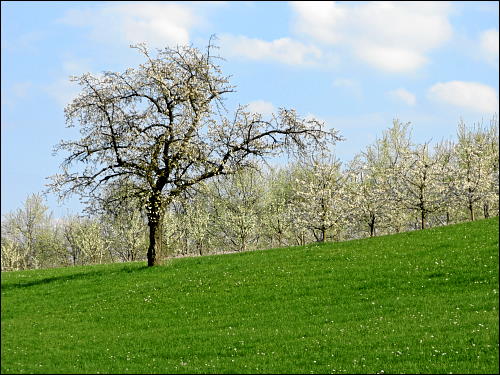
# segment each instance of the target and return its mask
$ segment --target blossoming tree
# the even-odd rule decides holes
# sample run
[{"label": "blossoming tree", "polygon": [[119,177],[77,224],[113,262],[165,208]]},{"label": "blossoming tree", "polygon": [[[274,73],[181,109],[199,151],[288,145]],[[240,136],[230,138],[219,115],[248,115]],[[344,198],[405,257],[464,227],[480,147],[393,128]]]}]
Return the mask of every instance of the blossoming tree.
[{"label": "blossoming tree", "polygon": [[[121,73],[105,71],[101,76],[88,73],[72,79],[81,86],[81,92],[65,109],[67,125],[79,127],[81,139],[61,141],[55,150],[69,152],[62,165],[62,173],[53,176],[48,189],[59,193],[61,198],[73,192],[91,200],[102,197],[102,187],[110,183],[125,183],[135,187],[129,193],[143,200],[146,210],[149,229],[148,266],[156,265],[156,255],[161,249],[161,230],[164,212],[173,199],[201,182],[218,175],[229,174],[247,165],[254,158],[265,157],[286,150],[299,150],[311,145],[322,147],[339,139],[335,131],[325,129],[323,123],[313,119],[307,120],[298,116],[294,110],[281,109],[269,119],[264,119],[261,114],[251,113],[240,105],[230,117],[223,104],[223,98],[234,89],[222,72],[213,53],[214,48],[210,43],[205,51],[188,46],[158,50],[154,57],[144,45],[134,46],[143,56],[145,61],[136,68],[130,68]],[[83,165],[83,169],[71,169],[76,165]]]},{"label": "blossoming tree", "polygon": [[327,234],[330,234],[332,238],[339,239],[340,233],[347,220],[347,213],[351,211],[348,206],[349,202],[345,199],[346,195],[346,176],[341,170],[341,162],[332,155],[322,154],[316,156],[312,156],[302,161],[303,167],[298,180],[299,186],[297,194],[301,199],[298,203],[298,218],[303,226],[309,229],[319,243],[327,240]]},{"label": "blossoming tree", "polygon": [[475,220],[477,207],[483,202],[483,209],[485,218],[489,216],[489,203],[497,201],[498,193],[498,124],[494,118],[489,128],[484,128],[479,124],[469,127],[462,121],[458,124],[457,136],[458,140],[454,150],[454,155],[456,159],[455,181],[454,192],[461,203],[466,207],[471,221]]}]

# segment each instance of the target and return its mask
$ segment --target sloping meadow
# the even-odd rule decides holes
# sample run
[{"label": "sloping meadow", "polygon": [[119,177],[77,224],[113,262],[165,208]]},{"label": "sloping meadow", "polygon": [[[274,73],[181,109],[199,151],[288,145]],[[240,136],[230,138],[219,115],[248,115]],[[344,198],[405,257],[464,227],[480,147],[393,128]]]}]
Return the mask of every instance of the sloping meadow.
[{"label": "sloping meadow", "polygon": [[499,269],[498,218],[474,222],[361,240],[223,255],[173,259],[161,266],[147,268],[143,262],[1,273],[1,373],[499,373],[498,274]]}]

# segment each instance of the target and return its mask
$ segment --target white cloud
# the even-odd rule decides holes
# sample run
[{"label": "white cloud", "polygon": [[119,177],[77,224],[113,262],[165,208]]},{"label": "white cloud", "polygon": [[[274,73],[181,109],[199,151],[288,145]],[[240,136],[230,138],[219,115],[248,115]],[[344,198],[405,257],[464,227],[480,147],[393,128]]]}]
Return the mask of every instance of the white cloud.
[{"label": "white cloud", "polygon": [[394,98],[405,103],[406,104],[410,106],[414,106],[416,103],[416,96],[412,93],[405,89],[401,88],[397,89],[389,92],[389,95]]},{"label": "white cloud", "polygon": [[187,44],[190,39],[188,30],[200,21],[194,14],[189,7],[183,4],[164,2],[126,2],[107,5],[90,9],[69,11],[61,21],[74,26],[89,27],[93,38],[101,42],[110,42],[115,43],[119,41],[130,44],[145,42],[150,46],[163,47],[168,45]]},{"label": "white cloud", "polygon": [[1,93],[1,107],[3,108],[14,109],[18,103],[27,98],[32,94],[34,90],[34,86],[32,82],[28,81],[14,83],[8,87],[2,88]]},{"label": "white cloud", "polygon": [[68,58],[63,61],[62,66],[64,73],[65,73],[69,75],[79,75],[90,71],[91,60],[89,59],[84,59]]},{"label": "white cloud", "polygon": [[379,1],[366,3],[302,2],[292,2],[292,8],[296,15],[295,29],[298,33],[308,35],[314,39],[327,44],[345,46],[357,57],[376,68],[395,73],[410,72],[420,68],[428,61],[425,53],[440,46],[450,39],[453,31],[447,17],[452,7],[446,2],[393,2]]},{"label": "white cloud", "polygon": [[338,32],[338,27],[346,23],[347,11],[342,5],[339,5],[332,1],[295,1],[291,2],[292,8],[296,13],[297,17],[295,27],[298,32],[313,36],[317,40],[327,43],[337,43],[343,39],[343,35]]},{"label": "white cloud", "polygon": [[43,31],[39,31],[38,30],[24,33],[17,36],[13,36],[9,35],[9,38],[2,39],[2,49],[4,48],[12,52],[18,52],[22,51],[24,53],[29,52],[33,52],[37,51],[40,47],[41,43],[39,43],[47,37],[47,33]]},{"label": "white cloud", "polygon": [[74,82],[70,82],[69,76],[77,76],[91,71],[90,64],[91,66],[90,59],[82,59],[67,57],[62,63],[62,77],[45,86],[45,90],[59,105],[63,107],[70,103],[77,96],[80,91],[80,87]]},{"label": "white cloud", "polygon": [[55,99],[58,104],[63,107],[70,103],[77,96],[80,91],[79,87],[76,83],[72,82],[67,79],[62,78],[53,82],[45,87],[45,91],[54,99]]},{"label": "white cloud", "polygon": [[428,97],[432,100],[481,113],[488,113],[486,114],[498,113],[499,109],[498,95],[495,89],[487,85],[475,82],[451,81],[450,82],[438,83],[429,88],[428,93]]},{"label": "white cloud", "polygon": [[256,100],[258,101],[253,101],[249,103],[247,109],[249,112],[258,113],[262,114],[265,117],[271,117],[273,113],[277,113],[277,110],[275,106],[270,102],[265,101],[261,100]]},{"label": "white cloud", "polygon": [[481,51],[486,60],[494,64],[498,64],[499,54],[499,33],[498,29],[490,29],[481,33],[480,38],[480,45]]},{"label": "white cloud", "polygon": [[275,61],[291,65],[309,65],[317,63],[322,57],[322,53],[320,49],[314,46],[301,43],[288,38],[281,38],[269,42],[260,39],[250,38],[243,36],[236,36],[225,34],[220,36],[220,46],[224,56],[235,56],[244,57],[253,60]]},{"label": "white cloud", "polygon": [[333,81],[333,85],[336,87],[353,87],[357,84],[352,80],[347,78],[338,78]]},{"label": "white cloud", "polygon": [[388,47],[376,45],[371,45],[367,43],[361,43],[355,50],[356,55],[378,69],[388,72],[399,73],[414,71],[424,65],[427,61],[426,57],[410,48],[401,47]]},{"label": "white cloud", "polygon": [[32,88],[33,84],[31,82],[27,81],[25,82],[20,82],[13,84],[10,91],[11,91],[11,95],[12,95],[18,98],[23,98],[27,97],[29,92]]}]

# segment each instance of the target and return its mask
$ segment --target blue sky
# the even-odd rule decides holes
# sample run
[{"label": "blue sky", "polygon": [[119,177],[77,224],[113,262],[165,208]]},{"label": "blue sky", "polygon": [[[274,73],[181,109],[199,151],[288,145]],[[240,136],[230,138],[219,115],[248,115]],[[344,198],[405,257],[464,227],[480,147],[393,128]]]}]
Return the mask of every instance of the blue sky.
[{"label": "blue sky", "polygon": [[[132,43],[145,42],[152,47],[190,43],[203,49],[213,33],[217,35],[220,55],[226,59],[222,66],[237,87],[237,92],[228,97],[228,108],[234,108],[238,103],[247,104],[255,111],[269,112],[279,107],[295,108],[302,116],[315,116],[339,131],[346,139],[336,146],[336,154],[346,162],[390,126],[394,117],[413,124],[414,139],[419,142],[453,138],[460,118],[470,124],[483,121],[487,123],[498,112],[499,52],[499,31],[498,2],[182,2],[33,2],[1,1],[1,215],[20,206],[29,194],[43,191],[47,182],[46,177],[57,173],[64,154],[52,156],[53,146],[61,139],[76,138],[79,132],[65,127],[63,108],[79,90],[69,82],[68,77],[86,72],[121,71],[142,61],[136,51],[127,47]],[[54,196],[48,196],[47,202],[56,217],[81,210],[77,197],[60,204]]]}]

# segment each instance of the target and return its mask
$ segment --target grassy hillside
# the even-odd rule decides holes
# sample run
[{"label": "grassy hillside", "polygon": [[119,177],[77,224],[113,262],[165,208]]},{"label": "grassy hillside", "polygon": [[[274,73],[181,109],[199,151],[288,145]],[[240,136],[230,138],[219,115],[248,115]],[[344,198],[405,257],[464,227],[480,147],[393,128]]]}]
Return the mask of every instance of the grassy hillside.
[{"label": "grassy hillside", "polygon": [[177,259],[159,267],[147,268],[144,263],[120,264],[2,273],[1,373],[347,373],[499,373],[498,273],[499,269],[498,218],[475,222],[356,241],[225,255]]}]

